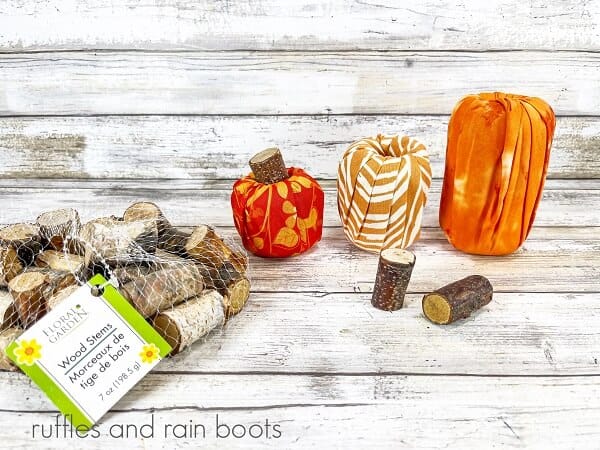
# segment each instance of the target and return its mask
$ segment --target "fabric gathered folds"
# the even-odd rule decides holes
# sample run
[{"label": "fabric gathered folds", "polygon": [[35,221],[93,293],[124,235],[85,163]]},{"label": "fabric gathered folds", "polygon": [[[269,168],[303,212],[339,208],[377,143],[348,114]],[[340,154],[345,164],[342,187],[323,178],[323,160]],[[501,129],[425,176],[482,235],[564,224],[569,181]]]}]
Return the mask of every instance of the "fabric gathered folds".
[{"label": "fabric gathered folds", "polygon": [[285,257],[297,255],[308,250],[322,238],[324,193],[317,181],[301,169],[292,167],[287,169],[289,178],[273,184],[264,184],[257,181],[252,173],[236,181],[231,195],[234,223],[246,249],[261,257]]},{"label": "fabric gathered folds", "polygon": [[431,181],[431,170],[426,146],[417,140],[407,136],[391,136],[380,134],[376,136],[359,140],[351,144],[344,154],[339,164],[337,186],[337,198],[338,210],[344,231],[348,239],[361,249],[376,252],[393,247],[406,248],[419,238],[423,211]]},{"label": "fabric gathered folds", "polygon": [[449,121],[445,170],[439,215],[440,224],[451,244],[458,249],[468,253],[488,255],[500,255],[512,253],[520,247],[530,232],[541,197],[547,170],[555,125],[555,118],[552,108],[544,101],[538,98],[496,92],[466,96],[456,106]]}]

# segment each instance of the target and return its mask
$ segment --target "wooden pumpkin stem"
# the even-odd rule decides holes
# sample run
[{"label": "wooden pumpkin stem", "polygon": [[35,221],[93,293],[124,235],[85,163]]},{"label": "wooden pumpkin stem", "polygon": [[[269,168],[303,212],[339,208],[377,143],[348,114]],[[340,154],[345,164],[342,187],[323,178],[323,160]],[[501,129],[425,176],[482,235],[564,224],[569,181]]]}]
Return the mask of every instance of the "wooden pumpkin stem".
[{"label": "wooden pumpkin stem", "polygon": [[448,324],[460,319],[468,317],[471,313],[492,301],[493,291],[493,287],[487,278],[477,275],[473,275],[452,283],[424,296],[422,302],[423,313],[429,320],[437,324]]},{"label": "wooden pumpkin stem", "polygon": [[258,153],[251,158],[249,162],[251,169],[254,174],[256,180],[264,184],[273,184],[288,178],[288,173],[283,158],[279,149],[277,148],[269,148]]},{"label": "wooden pumpkin stem", "polygon": [[371,302],[374,307],[388,311],[399,310],[403,305],[404,299],[416,259],[415,255],[409,251],[396,248],[381,251],[375,285]]}]

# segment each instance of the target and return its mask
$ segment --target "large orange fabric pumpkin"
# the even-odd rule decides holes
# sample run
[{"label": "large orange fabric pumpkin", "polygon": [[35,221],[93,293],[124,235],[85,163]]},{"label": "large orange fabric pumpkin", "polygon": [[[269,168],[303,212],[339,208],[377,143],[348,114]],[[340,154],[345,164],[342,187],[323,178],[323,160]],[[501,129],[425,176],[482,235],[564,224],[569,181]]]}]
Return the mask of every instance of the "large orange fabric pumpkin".
[{"label": "large orange fabric pumpkin", "polygon": [[284,257],[296,255],[306,251],[321,239],[323,222],[324,194],[318,182],[301,169],[292,167],[287,169],[289,178],[272,184],[265,184],[257,181],[252,173],[234,183],[231,201],[235,225],[246,249],[259,256],[266,257]]},{"label": "large orange fabric pumpkin", "polygon": [[472,254],[499,255],[514,252],[523,243],[531,229],[544,184],[555,125],[555,116],[550,106],[539,98],[499,93],[483,93],[465,97],[455,107],[449,123],[445,170],[439,217],[441,226],[452,245],[461,250]]}]

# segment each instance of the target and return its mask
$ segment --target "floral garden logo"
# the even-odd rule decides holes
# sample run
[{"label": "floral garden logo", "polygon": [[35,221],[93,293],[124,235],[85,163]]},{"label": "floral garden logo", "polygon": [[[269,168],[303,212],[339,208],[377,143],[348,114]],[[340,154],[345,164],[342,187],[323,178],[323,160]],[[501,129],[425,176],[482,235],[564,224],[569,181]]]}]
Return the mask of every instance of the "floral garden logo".
[{"label": "floral garden logo", "polygon": [[33,366],[37,360],[41,358],[41,351],[42,347],[35,338],[30,340],[21,340],[18,345],[14,350],[14,354],[16,355],[18,364],[20,365]]}]

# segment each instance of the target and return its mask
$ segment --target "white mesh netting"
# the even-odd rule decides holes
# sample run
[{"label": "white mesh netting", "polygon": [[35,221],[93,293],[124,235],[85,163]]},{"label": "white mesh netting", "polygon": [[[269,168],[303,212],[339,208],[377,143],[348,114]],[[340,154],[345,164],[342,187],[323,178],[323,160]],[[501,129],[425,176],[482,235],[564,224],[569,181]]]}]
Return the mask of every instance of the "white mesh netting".
[{"label": "white mesh netting", "polygon": [[19,223],[0,228],[0,318],[2,322],[0,336],[0,370],[16,370],[3,350],[24,331],[98,272],[109,280],[170,344],[174,355],[222,325],[243,308],[249,296],[248,260],[246,252],[232,240],[221,238],[213,227],[202,224],[190,230],[173,227],[156,204],[149,202],[136,202],[126,209],[122,217],[100,217],[82,225],[76,209],[63,209],[46,212],[38,216],[35,223]]}]

